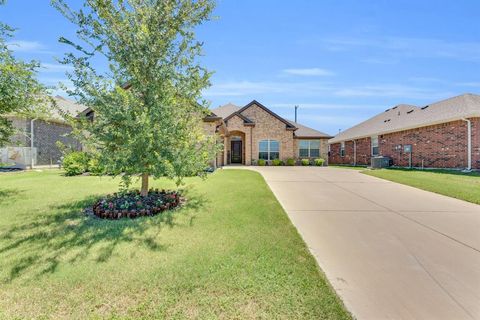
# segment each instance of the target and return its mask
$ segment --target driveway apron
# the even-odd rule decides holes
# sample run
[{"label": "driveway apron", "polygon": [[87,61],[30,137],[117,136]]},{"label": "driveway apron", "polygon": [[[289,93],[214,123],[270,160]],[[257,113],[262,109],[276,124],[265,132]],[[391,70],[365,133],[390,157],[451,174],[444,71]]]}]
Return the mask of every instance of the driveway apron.
[{"label": "driveway apron", "polygon": [[261,173],[316,258],[320,266],[347,307],[357,319],[480,319],[480,206],[407,186],[368,176],[354,170],[322,167],[249,167]]}]

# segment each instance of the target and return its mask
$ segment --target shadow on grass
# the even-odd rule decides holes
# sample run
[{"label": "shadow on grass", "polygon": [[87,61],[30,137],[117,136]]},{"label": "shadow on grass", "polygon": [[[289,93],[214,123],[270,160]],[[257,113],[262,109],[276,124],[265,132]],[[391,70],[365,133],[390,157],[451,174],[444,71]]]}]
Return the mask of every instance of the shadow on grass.
[{"label": "shadow on grass", "polygon": [[16,196],[23,192],[19,191],[21,190],[10,188],[12,189],[0,189],[0,204],[12,201],[16,198]]},{"label": "shadow on grass", "polygon": [[38,277],[42,275],[55,272],[60,263],[74,263],[80,260],[93,257],[98,264],[109,260],[118,246],[127,243],[133,243],[140,248],[145,248],[151,251],[165,251],[167,246],[157,241],[157,236],[164,227],[172,228],[176,225],[174,216],[180,214],[190,216],[190,226],[199,210],[203,208],[206,201],[204,197],[191,197],[182,208],[162,213],[152,217],[142,217],[135,219],[105,220],[85,215],[84,209],[94,203],[96,197],[90,197],[83,200],[52,208],[50,214],[40,216],[32,222],[13,226],[8,229],[0,230],[0,237],[6,245],[0,247],[0,254],[12,254],[21,257],[13,261],[8,276],[0,281],[7,283],[21,276],[26,272],[31,273]]}]

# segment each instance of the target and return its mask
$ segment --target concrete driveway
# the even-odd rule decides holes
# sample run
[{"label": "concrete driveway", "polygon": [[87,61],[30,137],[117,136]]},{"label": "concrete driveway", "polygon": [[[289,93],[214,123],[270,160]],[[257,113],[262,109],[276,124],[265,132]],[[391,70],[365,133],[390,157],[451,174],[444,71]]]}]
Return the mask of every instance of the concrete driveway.
[{"label": "concrete driveway", "polygon": [[361,174],[357,171],[348,169],[303,167],[257,167],[253,169],[261,173],[297,228],[335,289],[349,309],[357,319],[480,319],[480,206]]}]

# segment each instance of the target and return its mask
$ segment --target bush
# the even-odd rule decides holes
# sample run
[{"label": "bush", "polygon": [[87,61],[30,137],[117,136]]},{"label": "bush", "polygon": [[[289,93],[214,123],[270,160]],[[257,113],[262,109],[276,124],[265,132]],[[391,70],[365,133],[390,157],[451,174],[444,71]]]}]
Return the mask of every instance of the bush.
[{"label": "bush", "polygon": [[266,165],[266,161],[262,159],[259,159],[257,163],[259,166],[265,166]]},{"label": "bush", "polygon": [[278,159],[274,159],[273,161],[272,159],[272,165],[275,166],[279,166],[283,165],[283,161],[282,161]]},{"label": "bush", "polygon": [[71,152],[66,155],[63,160],[62,165],[65,171],[65,175],[69,176],[80,175],[88,170],[89,157],[87,153],[78,151],[74,151],[76,152]]},{"label": "bush", "polygon": [[295,164],[295,160],[291,158],[286,160],[286,165],[289,166],[294,166]]},{"label": "bush", "polygon": [[91,175],[100,175],[104,174],[104,169],[100,166],[99,161],[97,158],[93,157],[88,161],[88,165],[87,170]]},{"label": "bush", "polygon": [[323,166],[323,165],[325,162],[325,160],[321,158],[316,159],[314,161],[316,166]]},{"label": "bush", "polygon": [[306,166],[310,165],[310,160],[308,159],[302,159],[301,162],[302,166]]}]

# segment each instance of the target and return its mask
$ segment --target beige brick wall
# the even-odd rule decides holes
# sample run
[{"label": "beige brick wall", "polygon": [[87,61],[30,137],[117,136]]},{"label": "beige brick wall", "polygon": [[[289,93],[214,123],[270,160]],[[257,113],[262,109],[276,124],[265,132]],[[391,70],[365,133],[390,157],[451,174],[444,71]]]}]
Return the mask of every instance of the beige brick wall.
[{"label": "beige brick wall", "polygon": [[[228,120],[227,126],[229,134],[229,136],[233,136],[237,135],[242,137],[242,146],[243,150],[242,155],[244,164],[249,165],[251,164],[251,149],[250,145],[252,126],[244,126],[244,120],[237,116],[234,116]],[[231,151],[231,144],[230,137],[227,137],[226,142],[226,148],[227,156]]]},{"label": "beige brick wall", "polygon": [[[258,160],[259,146],[259,141],[267,139],[276,140],[280,142],[280,159],[285,160],[289,158],[293,158],[295,154],[294,151],[294,146],[293,131],[286,130],[286,124],[256,105],[252,105],[252,106],[243,111],[242,114],[253,121],[255,125],[252,129],[252,160]],[[230,131],[230,120],[228,125]]]},{"label": "beige brick wall", "polygon": [[305,138],[307,139],[297,138],[299,139],[294,139],[294,145],[295,159],[301,159],[299,156],[299,141],[304,140],[320,140],[320,158],[323,158],[325,161],[327,165],[328,161],[328,139],[323,139]]}]

